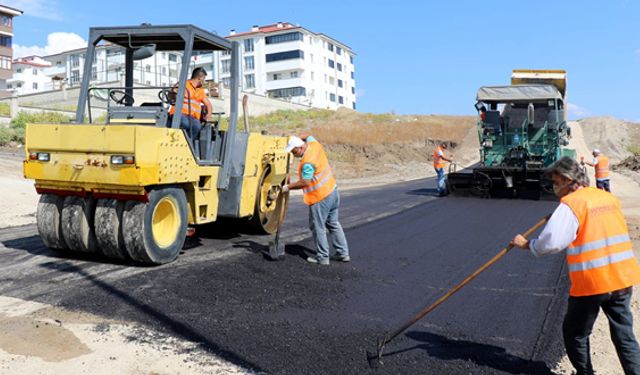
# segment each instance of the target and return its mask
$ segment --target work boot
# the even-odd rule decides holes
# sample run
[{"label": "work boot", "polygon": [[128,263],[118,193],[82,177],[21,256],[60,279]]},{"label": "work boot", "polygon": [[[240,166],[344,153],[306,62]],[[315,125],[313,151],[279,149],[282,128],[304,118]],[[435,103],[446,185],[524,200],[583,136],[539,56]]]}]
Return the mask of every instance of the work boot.
[{"label": "work boot", "polygon": [[306,258],[307,262],[314,264],[318,264],[328,266],[330,263],[329,259],[318,259],[315,257],[311,256]]},{"label": "work boot", "polygon": [[350,256],[348,255],[337,255],[332,258],[332,260],[333,260],[341,262],[350,262]]}]

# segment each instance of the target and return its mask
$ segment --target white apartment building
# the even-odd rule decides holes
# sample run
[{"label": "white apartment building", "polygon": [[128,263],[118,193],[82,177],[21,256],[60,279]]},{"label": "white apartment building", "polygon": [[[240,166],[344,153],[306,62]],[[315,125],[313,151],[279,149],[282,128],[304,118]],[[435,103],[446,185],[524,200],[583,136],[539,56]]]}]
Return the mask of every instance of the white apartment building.
[{"label": "white apartment building", "polygon": [[[181,61],[182,54],[178,52],[158,52],[153,56],[146,59],[134,62],[134,83],[149,86],[169,86],[177,82]],[[95,83],[111,82],[124,84],[124,49],[118,46],[108,44],[97,46],[96,55],[92,65],[92,74],[91,81]],[[49,77],[54,80],[59,79],[65,80],[69,86],[80,86],[84,69],[86,47],[53,55],[42,57],[53,65],[47,72]]]},{"label": "white apartment building", "polygon": [[[356,90],[354,62],[354,52],[346,45],[326,35],[310,31],[302,27],[284,22],[263,26],[253,26],[251,31],[237,34],[233,29],[227,39],[240,42],[242,46],[242,89],[245,91],[319,108],[335,109],[341,107],[356,108]],[[218,76],[224,85],[228,87],[230,74],[230,53],[221,55]]]},{"label": "white apartment building", "polygon": [[7,80],[6,85],[7,90],[15,91],[19,95],[28,94],[52,89],[52,83],[51,79],[47,74],[47,69],[51,68],[51,63],[37,56],[30,56],[14,60],[12,65],[13,77]]}]

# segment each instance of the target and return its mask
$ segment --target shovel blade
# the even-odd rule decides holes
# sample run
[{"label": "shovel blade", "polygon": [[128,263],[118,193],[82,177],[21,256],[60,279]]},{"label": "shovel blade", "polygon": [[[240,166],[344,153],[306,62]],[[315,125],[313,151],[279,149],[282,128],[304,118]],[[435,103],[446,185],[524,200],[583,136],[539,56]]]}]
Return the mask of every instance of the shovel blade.
[{"label": "shovel blade", "polygon": [[274,241],[269,243],[269,251],[268,256],[273,260],[283,260],[285,256],[285,246],[283,242],[279,241]]}]

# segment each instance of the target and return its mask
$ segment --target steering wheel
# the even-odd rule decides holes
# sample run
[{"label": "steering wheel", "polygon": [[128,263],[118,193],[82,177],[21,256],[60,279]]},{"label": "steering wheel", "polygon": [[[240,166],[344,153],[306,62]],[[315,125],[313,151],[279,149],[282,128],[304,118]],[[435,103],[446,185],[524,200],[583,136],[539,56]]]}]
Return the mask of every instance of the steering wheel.
[{"label": "steering wheel", "polygon": [[116,104],[123,104],[126,102],[132,104],[133,104],[135,100],[132,95],[122,90],[114,90],[110,91],[109,96]]},{"label": "steering wheel", "polygon": [[161,102],[165,104],[174,105],[175,103],[176,98],[176,94],[173,90],[172,88],[167,88],[160,90],[158,93],[158,97]]}]

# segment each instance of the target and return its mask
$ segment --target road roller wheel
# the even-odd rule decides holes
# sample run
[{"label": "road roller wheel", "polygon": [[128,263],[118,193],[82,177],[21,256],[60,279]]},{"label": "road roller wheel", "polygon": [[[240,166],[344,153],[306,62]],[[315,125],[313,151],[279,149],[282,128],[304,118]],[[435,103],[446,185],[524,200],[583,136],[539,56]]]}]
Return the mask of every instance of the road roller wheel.
[{"label": "road roller wheel", "polygon": [[98,199],[96,203],[94,222],[95,234],[99,249],[107,257],[119,259],[128,259],[129,257],[125,246],[121,228],[122,222],[122,215],[125,203],[126,202],[114,199]]},{"label": "road roller wheel", "polygon": [[94,198],[85,198],[74,196],[67,196],[63,202],[61,221],[62,232],[64,237],[65,242],[70,250],[82,252],[98,252],[98,248],[93,227],[93,223],[95,204]]},{"label": "road roller wheel", "polygon": [[[270,168],[266,168],[262,175],[258,187],[254,212],[251,220],[251,224],[254,229],[261,233],[271,234],[276,232],[279,226],[280,221],[285,219],[289,197],[289,192],[282,194],[279,189],[283,181],[274,181],[271,177],[270,172]],[[279,218],[282,214],[282,219]]]},{"label": "road roller wheel", "polygon": [[185,193],[181,188],[171,187],[164,187],[151,190],[148,195],[149,201],[145,203],[134,201],[126,202],[122,217],[122,230],[125,246],[129,255],[133,260],[146,263],[159,264],[167,263],[175,260],[185,242],[188,220],[187,203]]},{"label": "road roller wheel", "polygon": [[36,219],[38,232],[45,246],[54,250],[63,251],[67,249],[61,229],[61,217],[63,202],[63,198],[52,194],[43,194],[40,197],[37,209]]}]

